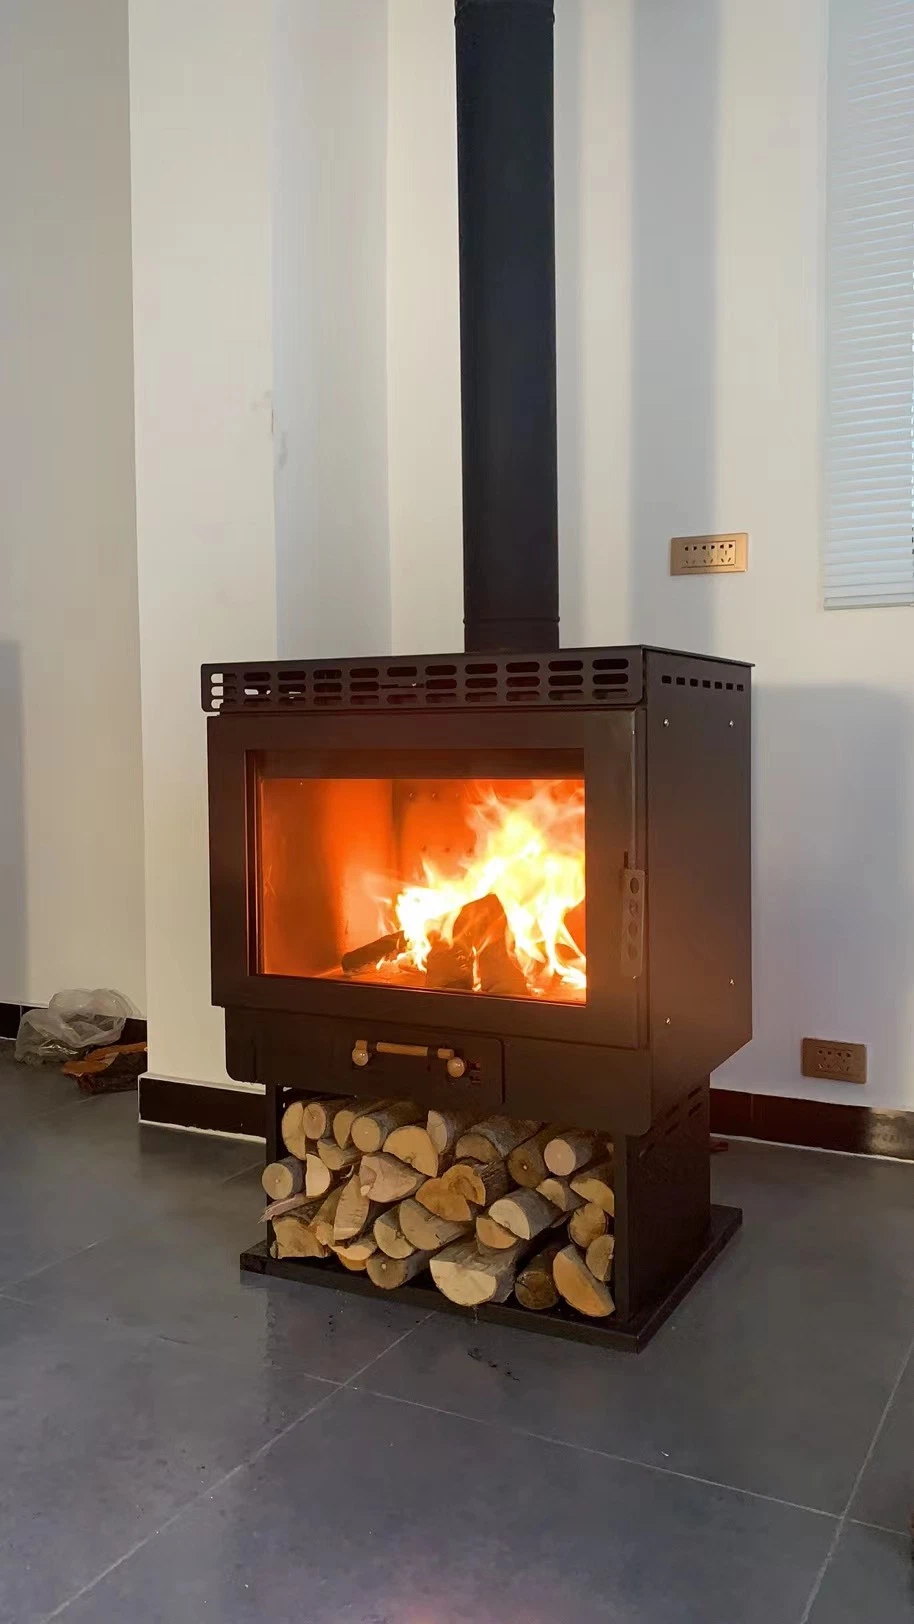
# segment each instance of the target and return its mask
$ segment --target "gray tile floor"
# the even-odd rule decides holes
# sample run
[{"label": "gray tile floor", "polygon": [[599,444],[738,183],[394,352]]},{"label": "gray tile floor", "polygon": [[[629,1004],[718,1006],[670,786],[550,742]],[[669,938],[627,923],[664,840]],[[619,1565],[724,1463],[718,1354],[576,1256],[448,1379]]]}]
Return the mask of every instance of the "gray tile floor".
[{"label": "gray tile floor", "polygon": [[61,1077],[19,1069],[0,1045],[0,1622],[18,1624],[61,1617],[69,1624],[448,1624],[897,1624],[914,1620],[914,1570],[906,1531],[914,1494],[914,1167],[735,1143],[713,1166],[719,1196],[745,1206],[745,1231],[640,1359],[326,1292],[238,1276],[237,1252],[258,1233],[258,1146],[137,1127],[132,1095],[82,1101]]}]

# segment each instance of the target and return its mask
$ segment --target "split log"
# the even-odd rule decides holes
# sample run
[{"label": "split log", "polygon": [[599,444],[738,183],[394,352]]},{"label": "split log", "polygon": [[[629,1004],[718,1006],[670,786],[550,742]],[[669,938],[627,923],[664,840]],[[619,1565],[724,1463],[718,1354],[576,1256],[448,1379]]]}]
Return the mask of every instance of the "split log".
[{"label": "split log", "polygon": [[571,1307],[587,1317],[605,1317],[613,1314],[615,1306],[610,1292],[607,1286],[594,1278],[587,1267],[585,1259],[575,1245],[569,1245],[558,1251],[553,1264],[554,1280],[560,1294]]},{"label": "split log", "polygon": [[264,1169],[261,1181],[264,1191],[272,1201],[283,1200],[302,1191],[305,1184],[305,1166],[297,1157],[289,1156],[280,1161],[269,1163]]},{"label": "split log", "polygon": [[489,1208],[489,1218],[519,1239],[530,1240],[562,1219],[562,1212],[536,1191],[521,1189],[497,1200]]},{"label": "split log", "polygon": [[358,1162],[360,1152],[353,1146],[340,1147],[333,1138],[324,1138],[318,1141],[316,1148],[318,1157],[332,1173],[341,1172]]},{"label": "split log", "polygon": [[349,1096],[344,1097],[320,1097],[303,1103],[303,1125],[306,1136],[315,1141],[327,1138],[331,1134],[333,1120],[337,1111],[349,1105]]},{"label": "split log", "polygon": [[500,1252],[482,1253],[472,1237],[454,1243],[431,1258],[430,1267],[434,1283],[450,1301],[466,1306],[475,1306],[488,1302],[504,1302],[512,1291],[519,1259],[526,1248],[525,1242],[516,1241],[513,1247]]},{"label": "split log", "polygon": [[341,967],[345,974],[354,974],[377,966],[386,960],[393,958],[405,950],[406,940],[401,931],[386,935],[343,954],[341,958]]},{"label": "split log", "polygon": [[303,1124],[304,1103],[300,1101],[295,1101],[285,1109],[281,1121],[281,1135],[284,1147],[291,1154],[303,1162],[307,1153],[307,1138]]},{"label": "split log", "polygon": [[383,1290],[392,1290],[401,1286],[428,1267],[431,1253],[415,1250],[408,1257],[396,1259],[377,1251],[369,1260],[367,1267],[369,1276],[374,1284]]},{"label": "split log", "polygon": [[604,1282],[608,1281],[611,1273],[614,1253],[614,1242],[615,1238],[613,1234],[605,1234],[594,1239],[588,1246],[586,1252],[586,1259],[587,1267],[597,1280]]},{"label": "split log", "polygon": [[558,1135],[547,1144],[544,1153],[546,1165],[550,1172],[558,1176],[570,1177],[579,1169],[589,1164],[600,1150],[603,1142],[597,1134],[583,1131],[569,1130]]},{"label": "split log", "polygon": [[373,1230],[374,1221],[381,1211],[381,1206],[362,1193],[357,1176],[353,1176],[343,1187],[333,1221],[333,1244],[354,1239],[368,1229]]},{"label": "split log", "polygon": [[594,1240],[608,1232],[610,1221],[605,1211],[594,1203],[585,1203],[572,1214],[569,1223],[569,1234],[572,1240],[585,1251]]},{"label": "split log", "polygon": [[510,953],[505,940],[487,943],[477,954],[477,973],[481,992],[491,996],[512,997],[526,997],[529,992],[527,981],[517,959]]},{"label": "split log", "polygon": [[418,1192],[416,1201],[431,1214],[440,1219],[456,1225],[462,1229],[469,1228],[475,1216],[475,1209],[461,1191],[447,1184],[443,1175],[441,1178],[427,1180]]},{"label": "split log", "polygon": [[502,1251],[514,1245],[518,1237],[493,1219],[487,1211],[478,1215],[476,1219],[476,1239],[481,1250],[488,1251]]},{"label": "split log", "polygon": [[339,1183],[329,1193],[319,1207],[313,1221],[313,1226],[316,1237],[324,1245],[329,1247],[333,1239],[333,1227],[337,1210],[345,1185]]},{"label": "split log", "polygon": [[564,1213],[571,1213],[583,1204],[583,1198],[574,1191],[568,1180],[549,1175],[537,1187],[538,1192]]},{"label": "split log", "polygon": [[398,1127],[418,1120],[420,1113],[411,1101],[395,1101],[358,1114],[351,1125],[351,1141],[364,1155],[380,1151],[386,1138]]},{"label": "split log", "polygon": [[439,939],[432,942],[426,963],[426,987],[430,989],[473,991],[473,954],[456,943],[447,943]]},{"label": "split log", "polygon": [[277,1217],[274,1221],[275,1254],[278,1258],[295,1257],[324,1258],[327,1254],[327,1247],[318,1240],[311,1223],[296,1212]]},{"label": "split log", "polygon": [[502,903],[495,893],[490,893],[467,904],[459,910],[455,920],[452,935],[453,943],[467,950],[477,952],[489,942],[504,939],[507,929],[507,918]]},{"label": "split log", "polygon": [[334,1115],[332,1131],[334,1140],[343,1149],[351,1143],[351,1129],[356,1118],[360,1115],[372,1113],[391,1103],[388,1099],[379,1099],[371,1101],[350,1100]]},{"label": "split log", "polygon": [[567,1243],[564,1235],[525,1264],[515,1277],[515,1296],[520,1305],[537,1312],[552,1309],[559,1302],[559,1293],[554,1281],[553,1270],[555,1258]]},{"label": "split log", "polygon": [[436,1214],[414,1199],[402,1201],[399,1208],[399,1223],[404,1236],[418,1251],[437,1251],[468,1232],[471,1226],[469,1221],[451,1221]]},{"label": "split log", "polygon": [[536,1189],[549,1176],[544,1157],[545,1146],[562,1131],[559,1126],[548,1125],[513,1149],[508,1156],[508,1171],[515,1183],[525,1188]]},{"label": "split log", "polygon": [[538,1124],[534,1122],[520,1121],[503,1117],[492,1117],[474,1125],[470,1131],[462,1135],[455,1146],[457,1158],[487,1162],[506,1158],[511,1151],[537,1131]]},{"label": "split log", "polygon": [[371,1257],[378,1251],[373,1235],[369,1232],[351,1241],[334,1244],[332,1249],[341,1262],[352,1272],[364,1272]]},{"label": "split log", "polygon": [[572,1189],[586,1201],[594,1203],[602,1208],[608,1215],[613,1216],[615,1211],[613,1183],[613,1164],[611,1159],[581,1170],[571,1181]]},{"label": "split log", "polygon": [[306,1159],[305,1187],[308,1197],[323,1196],[328,1192],[334,1182],[334,1174],[326,1164],[317,1155],[309,1153]]},{"label": "split log", "polygon": [[302,1191],[285,1199],[269,1203],[263,1212],[261,1221],[267,1222],[294,1210],[309,1221],[320,1205],[320,1201],[312,1201]]},{"label": "split log", "polygon": [[442,1170],[442,1157],[433,1144],[428,1130],[417,1123],[395,1129],[384,1141],[383,1150],[427,1177],[437,1177]]},{"label": "split log", "polygon": [[382,1205],[408,1198],[416,1193],[425,1181],[423,1175],[391,1155],[381,1152],[362,1156],[357,1175],[360,1191]]},{"label": "split log", "polygon": [[427,1132],[435,1150],[442,1156],[453,1150],[460,1135],[469,1129],[476,1119],[471,1112],[459,1111],[429,1111],[427,1119]]},{"label": "split log", "polygon": [[407,1239],[400,1225],[400,1206],[396,1205],[383,1211],[375,1221],[373,1233],[378,1248],[389,1258],[402,1260],[412,1255],[417,1249],[411,1241]]},{"label": "split log", "polygon": [[506,1165],[503,1161],[483,1162],[460,1161],[455,1163],[442,1176],[442,1180],[449,1188],[465,1197],[467,1201],[478,1207],[489,1207],[491,1203],[507,1193],[509,1182]]}]

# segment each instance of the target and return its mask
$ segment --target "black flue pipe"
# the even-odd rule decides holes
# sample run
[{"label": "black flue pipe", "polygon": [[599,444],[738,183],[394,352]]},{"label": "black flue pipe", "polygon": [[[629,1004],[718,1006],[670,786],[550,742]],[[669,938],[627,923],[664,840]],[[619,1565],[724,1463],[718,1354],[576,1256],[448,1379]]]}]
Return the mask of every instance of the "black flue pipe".
[{"label": "black flue pipe", "polygon": [[558,647],[559,604],[556,394],[553,62],[554,0],[455,0],[457,82],[465,646],[468,651],[546,651]]}]

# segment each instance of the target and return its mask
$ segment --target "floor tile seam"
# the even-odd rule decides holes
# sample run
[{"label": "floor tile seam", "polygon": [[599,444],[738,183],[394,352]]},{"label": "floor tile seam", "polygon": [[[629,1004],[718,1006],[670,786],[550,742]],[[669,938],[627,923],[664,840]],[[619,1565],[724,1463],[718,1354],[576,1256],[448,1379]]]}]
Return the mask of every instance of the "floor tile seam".
[{"label": "floor tile seam", "polygon": [[336,1397],[342,1389],[342,1384],[328,1383],[332,1390],[323,1395],[249,1455],[239,1462],[214,1483],[200,1490],[183,1503],[155,1529],[141,1539],[48,1613],[43,1615],[37,1624],[47,1624],[63,1615],[70,1607],[92,1591],[109,1576],[170,1528],[195,1507],[221,1490],[240,1473],[249,1468],[299,1426]]},{"label": "floor tile seam", "polygon": [[435,1310],[430,1310],[414,1325],[410,1327],[359,1369],[349,1376],[346,1381],[339,1385],[344,1389],[353,1388],[356,1382],[380,1360],[402,1344],[433,1317]]},{"label": "floor tile seam", "polygon": [[486,1419],[367,1387],[354,1389],[370,1395],[484,1427],[489,1427],[517,1436],[657,1474],[661,1476],[696,1484],[833,1521],[838,1521],[839,1513],[750,1489],[742,1486],[708,1478],[605,1450],[495,1420]]},{"label": "floor tile seam", "polygon": [[843,1521],[844,1526],[859,1527],[870,1531],[882,1533],[904,1541],[911,1539],[911,1531],[907,1528],[896,1528],[863,1519],[847,1516]]}]

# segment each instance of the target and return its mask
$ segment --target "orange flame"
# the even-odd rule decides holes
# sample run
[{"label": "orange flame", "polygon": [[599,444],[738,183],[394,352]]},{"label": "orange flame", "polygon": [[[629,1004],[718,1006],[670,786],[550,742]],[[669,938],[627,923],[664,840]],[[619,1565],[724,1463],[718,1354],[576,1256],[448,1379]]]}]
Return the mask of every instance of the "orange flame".
[{"label": "orange flame", "polygon": [[507,920],[506,945],[526,979],[528,994],[563,999],[582,1000],[587,985],[585,953],[566,923],[567,916],[585,900],[584,787],[581,781],[538,781],[530,796],[501,796],[487,788],[468,809],[467,822],[476,837],[475,848],[456,874],[442,874],[430,860],[423,859],[424,884],[407,885],[392,899],[391,913],[408,946],[397,963],[424,971],[434,938],[451,943],[457,914],[466,905],[493,894],[500,900]]}]

